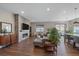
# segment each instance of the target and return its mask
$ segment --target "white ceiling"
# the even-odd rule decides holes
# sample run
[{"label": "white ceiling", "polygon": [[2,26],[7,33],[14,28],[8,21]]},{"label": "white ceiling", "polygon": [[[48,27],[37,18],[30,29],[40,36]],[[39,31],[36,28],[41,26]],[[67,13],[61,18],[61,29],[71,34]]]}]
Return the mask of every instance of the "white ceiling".
[{"label": "white ceiling", "polygon": [[[15,3],[17,4],[13,3],[8,3],[10,4],[6,3],[2,4],[4,3],[0,4],[0,10],[1,8],[11,12],[13,13],[17,13],[21,15],[21,16],[25,16],[24,17],[29,19],[33,22],[38,22],[38,21],[42,22],[46,21],[44,22],[49,21],[61,21],[59,22],[63,21],[67,21],[70,20],[74,18],[77,17],[78,19],[79,15],[79,4],[75,3],[69,3],[71,4],[65,3]],[[75,15],[75,9],[73,8],[78,8],[76,11],[76,16]],[[50,11],[47,11],[47,8],[50,8]],[[24,11],[24,14],[21,13],[21,11]]]}]

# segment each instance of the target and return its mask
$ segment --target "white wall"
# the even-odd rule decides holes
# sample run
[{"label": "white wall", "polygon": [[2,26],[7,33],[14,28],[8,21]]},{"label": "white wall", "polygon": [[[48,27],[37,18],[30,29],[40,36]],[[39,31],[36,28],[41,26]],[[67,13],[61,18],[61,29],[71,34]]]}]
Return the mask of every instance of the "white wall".
[{"label": "white wall", "polygon": [[13,14],[8,12],[4,10],[1,10],[0,8],[0,22],[5,22],[13,24],[12,25],[12,31],[14,34],[14,18]]}]

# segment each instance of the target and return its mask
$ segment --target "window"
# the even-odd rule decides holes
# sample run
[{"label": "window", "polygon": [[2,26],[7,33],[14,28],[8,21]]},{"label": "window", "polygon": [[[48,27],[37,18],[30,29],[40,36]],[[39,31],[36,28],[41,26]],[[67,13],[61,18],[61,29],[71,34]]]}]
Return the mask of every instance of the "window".
[{"label": "window", "polygon": [[79,26],[74,26],[74,33],[79,34]]},{"label": "window", "polygon": [[36,32],[44,32],[44,25],[36,25]]},{"label": "window", "polygon": [[56,25],[57,30],[62,31],[60,32],[64,32],[65,28],[64,30],[64,25]]},{"label": "window", "polygon": [[61,32],[62,36],[64,33],[65,27],[62,23],[61,25],[56,25],[56,27],[60,34]]}]

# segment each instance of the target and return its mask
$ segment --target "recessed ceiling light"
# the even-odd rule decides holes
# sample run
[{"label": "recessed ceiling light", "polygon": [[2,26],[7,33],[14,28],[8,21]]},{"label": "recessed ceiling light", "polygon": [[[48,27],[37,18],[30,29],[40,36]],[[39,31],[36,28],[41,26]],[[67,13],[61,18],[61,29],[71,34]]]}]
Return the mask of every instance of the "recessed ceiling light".
[{"label": "recessed ceiling light", "polygon": [[22,14],[24,14],[24,11],[21,11]]},{"label": "recessed ceiling light", "polygon": [[47,11],[50,11],[50,8],[47,8]]},{"label": "recessed ceiling light", "polygon": [[64,15],[66,12],[67,11],[64,11]]}]

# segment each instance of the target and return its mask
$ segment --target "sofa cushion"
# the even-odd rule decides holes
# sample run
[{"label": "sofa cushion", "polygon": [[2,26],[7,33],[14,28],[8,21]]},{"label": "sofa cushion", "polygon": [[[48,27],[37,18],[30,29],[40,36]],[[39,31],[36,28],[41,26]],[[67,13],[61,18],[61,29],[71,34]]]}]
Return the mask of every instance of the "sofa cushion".
[{"label": "sofa cushion", "polygon": [[38,38],[37,38],[33,41],[36,42],[42,42],[42,40]]}]

